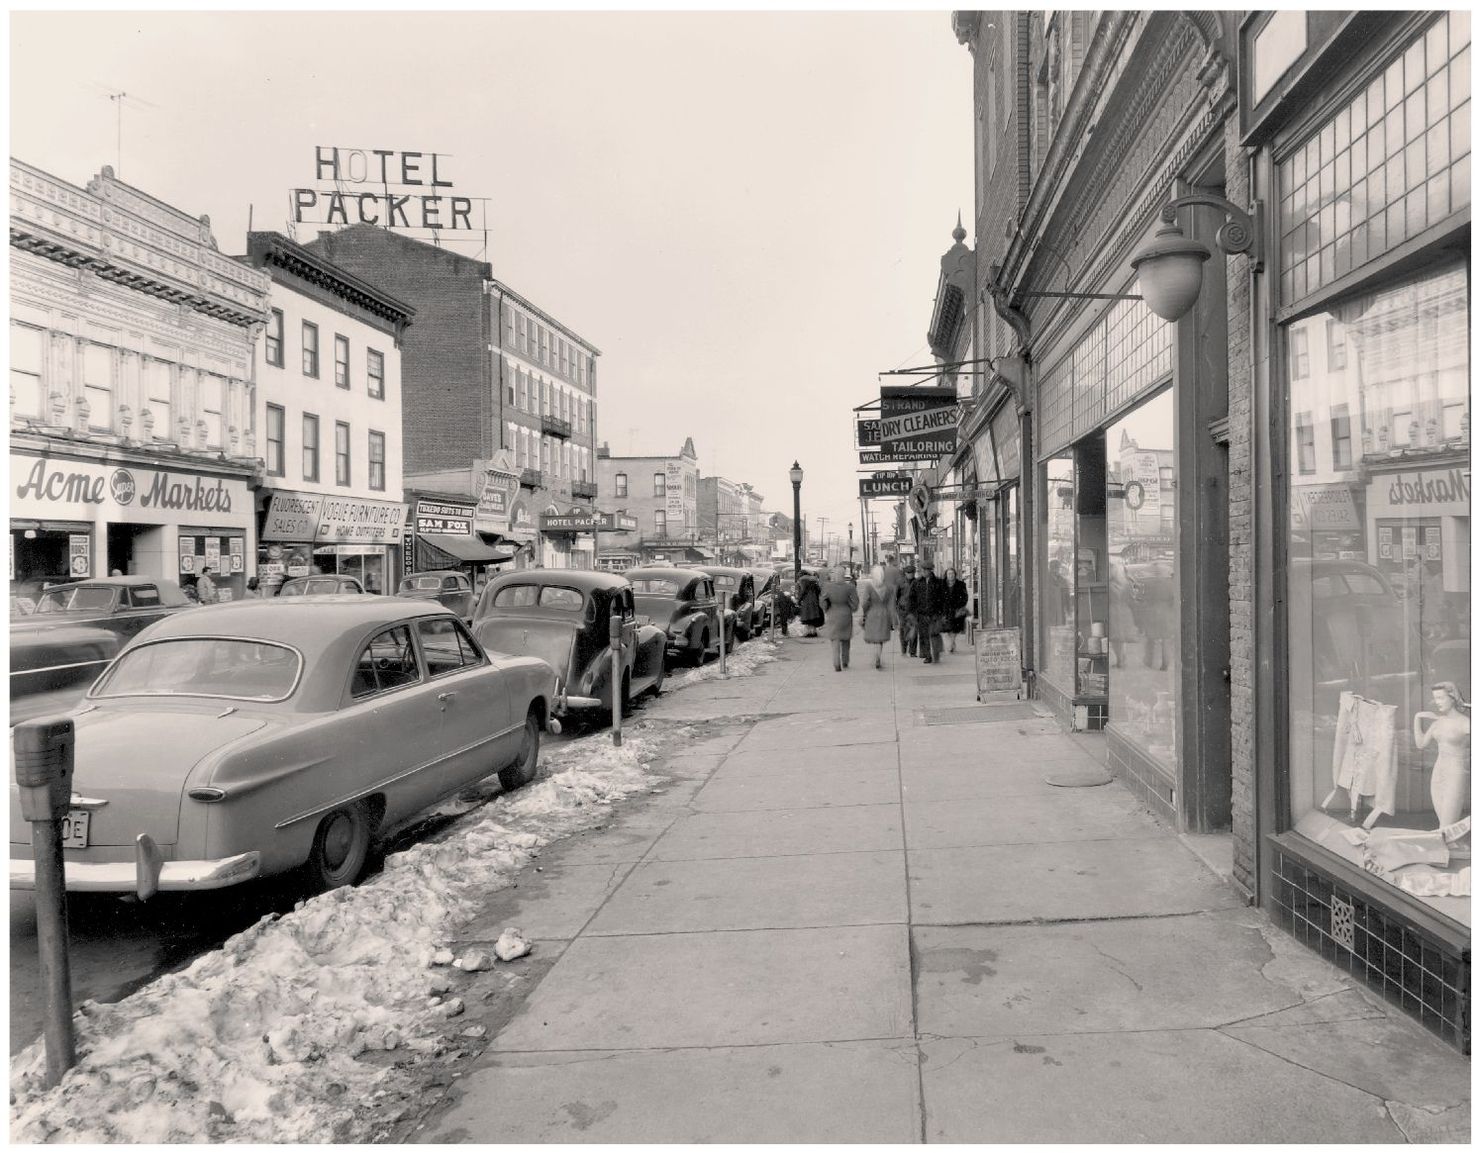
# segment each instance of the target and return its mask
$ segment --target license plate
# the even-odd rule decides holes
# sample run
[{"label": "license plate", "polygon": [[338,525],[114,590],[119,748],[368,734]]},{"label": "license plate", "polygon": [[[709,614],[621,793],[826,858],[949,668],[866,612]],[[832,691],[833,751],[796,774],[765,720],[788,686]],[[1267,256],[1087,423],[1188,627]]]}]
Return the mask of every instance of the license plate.
[{"label": "license plate", "polygon": [[63,848],[88,848],[90,813],[85,810],[70,810],[61,823]]}]

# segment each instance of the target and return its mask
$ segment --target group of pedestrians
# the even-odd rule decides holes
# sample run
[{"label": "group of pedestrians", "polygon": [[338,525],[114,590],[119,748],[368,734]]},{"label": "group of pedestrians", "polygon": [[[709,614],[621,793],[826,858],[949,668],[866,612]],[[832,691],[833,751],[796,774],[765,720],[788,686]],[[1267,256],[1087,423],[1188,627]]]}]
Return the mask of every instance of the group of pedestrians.
[{"label": "group of pedestrians", "polygon": [[932,559],[922,561],[918,575],[912,562],[902,570],[893,556],[883,565],[876,565],[857,584],[825,569],[816,576],[804,572],[797,584],[797,605],[805,636],[816,637],[821,633],[832,643],[835,672],[848,669],[855,613],[861,613],[864,642],[875,647],[874,668],[883,669],[882,653],[897,628],[902,654],[921,657],[927,665],[941,661],[947,637],[951,652],[956,652],[956,639],[964,630],[969,610],[969,592],[954,569],[947,569],[944,578],[936,576]]}]

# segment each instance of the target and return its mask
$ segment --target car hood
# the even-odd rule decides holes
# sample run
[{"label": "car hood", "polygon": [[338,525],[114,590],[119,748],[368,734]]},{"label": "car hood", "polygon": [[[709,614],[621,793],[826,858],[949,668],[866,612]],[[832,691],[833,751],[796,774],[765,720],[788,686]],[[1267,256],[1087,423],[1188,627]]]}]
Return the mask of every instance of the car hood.
[{"label": "car hood", "polygon": [[[102,707],[75,716],[74,795],[108,802],[91,810],[89,841],[90,845],[131,846],[139,833],[147,833],[160,845],[173,845],[177,839],[182,792],[195,767],[207,756],[266,727],[270,722],[262,716],[235,712],[225,717],[196,708]],[[29,828],[20,815],[14,780],[14,754],[12,746],[11,793],[11,842],[30,841]]]},{"label": "car hood", "polygon": [[560,678],[568,684],[574,671],[571,667],[576,629],[573,623],[528,617],[486,617],[475,624],[473,633],[484,647],[494,652],[512,655],[537,657],[549,664]]}]

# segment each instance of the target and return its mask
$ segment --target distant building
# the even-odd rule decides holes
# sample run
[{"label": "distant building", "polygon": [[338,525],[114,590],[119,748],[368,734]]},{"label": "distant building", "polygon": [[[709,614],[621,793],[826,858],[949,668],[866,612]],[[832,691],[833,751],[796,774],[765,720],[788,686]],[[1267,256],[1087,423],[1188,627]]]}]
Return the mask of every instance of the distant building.
[{"label": "distant building", "polygon": [[734,482],[722,477],[700,477],[698,484],[700,535],[707,542],[712,542],[718,557],[726,563],[745,565],[760,563],[768,554],[768,532],[762,498],[747,484]]},{"label": "distant building", "polygon": [[613,457],[605,444],[597,451],[597,482],[603,511],[624,511],[638,520],[638,530],[624,533],[602,533],[599,567],[617,569],[661,559],[680,564],[715,561],[715,547],[702,538],[699,517],[699,465],[692,438],[687,438],[676,455]]}]

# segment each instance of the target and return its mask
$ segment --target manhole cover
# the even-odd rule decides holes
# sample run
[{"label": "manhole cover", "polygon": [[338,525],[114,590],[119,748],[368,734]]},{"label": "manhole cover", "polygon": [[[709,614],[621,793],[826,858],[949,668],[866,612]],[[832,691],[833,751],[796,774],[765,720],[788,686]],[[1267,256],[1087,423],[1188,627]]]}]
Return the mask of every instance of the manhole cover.
[{"label": "manhole cover", "polygon": [[920,717],[922,723],[928,726],[991,723],[1036,719],[1038,715],[1031,706],[1025,703],[975,705],[960,707],[929,708],[921,710]]},{"label": "manhole cover", "polygon": [[1070,788],[1102,786],[1111,783],[1113,778],[1109,773],[1099,767],[1060,770],[1043,778],[1050,786]]}]

